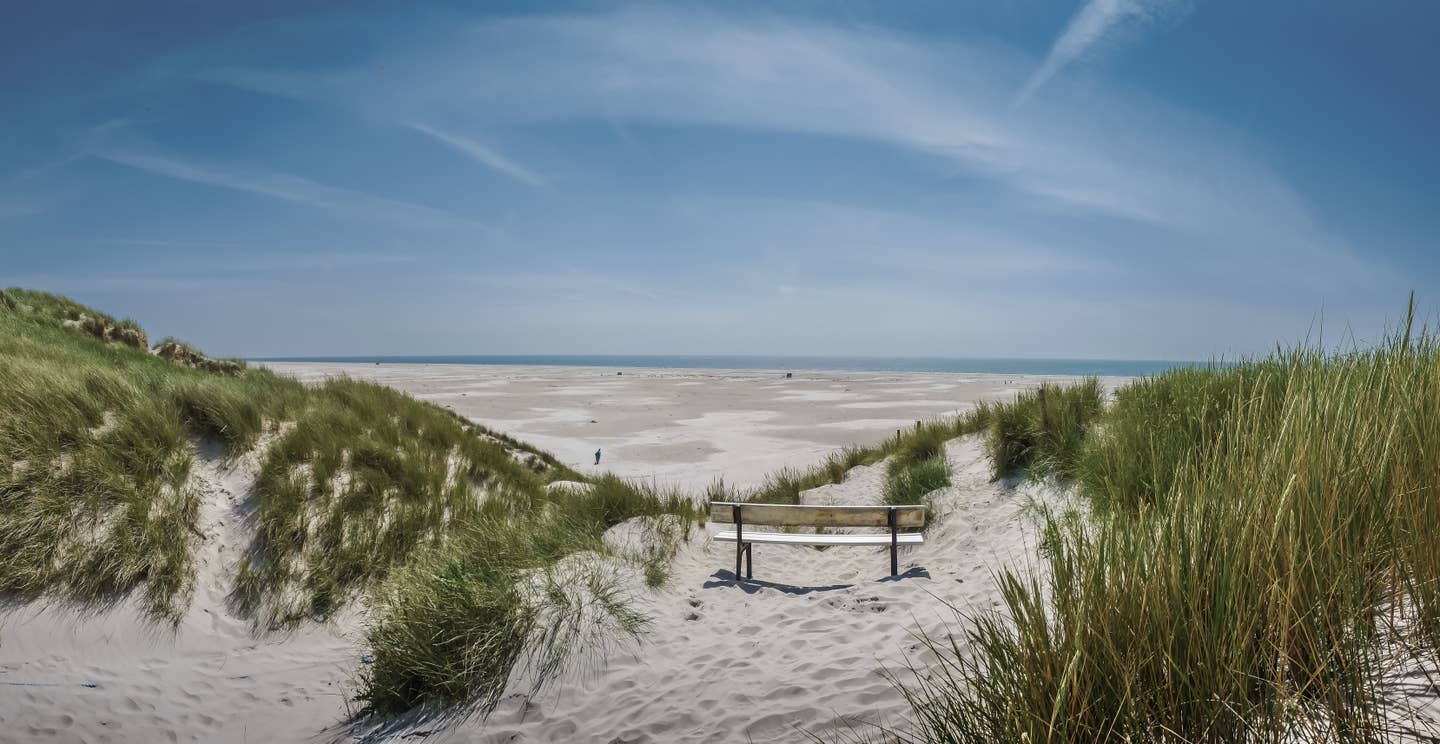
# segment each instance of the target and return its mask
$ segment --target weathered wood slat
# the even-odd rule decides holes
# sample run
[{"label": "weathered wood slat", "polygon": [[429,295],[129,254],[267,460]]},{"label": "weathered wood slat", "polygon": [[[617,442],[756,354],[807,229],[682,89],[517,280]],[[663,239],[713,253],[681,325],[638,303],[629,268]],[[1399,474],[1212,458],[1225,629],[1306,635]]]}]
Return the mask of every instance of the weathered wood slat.
[{"label": "weathered wood slat", "polygon": [[[743,524],[769,526],[862,527],[889,527],[888,506],[835,506],[741,503]],[[895,506],[896,528],[919,528],[924,526],[926,506]],[[721,523],[734,523],[733,508],[737,504],[730,502],[711,502],[710,521]]]},{"label": "weathered wood slat", "polygon": [[[891,535],[887,533],[881,534],[854,534],[826,535],[756,532],[746,530],[744,534],[744,541],[749,543],[806,545],[837,545],[862,546],[866,545],[887,546],[891,544]],[[903,545],[923,544],[923,536],[918,533],[901,533],[896,536],[897,543]],[[713,540],[733,542],[738,538],[735,531],[724,531],[715,535]]]}]

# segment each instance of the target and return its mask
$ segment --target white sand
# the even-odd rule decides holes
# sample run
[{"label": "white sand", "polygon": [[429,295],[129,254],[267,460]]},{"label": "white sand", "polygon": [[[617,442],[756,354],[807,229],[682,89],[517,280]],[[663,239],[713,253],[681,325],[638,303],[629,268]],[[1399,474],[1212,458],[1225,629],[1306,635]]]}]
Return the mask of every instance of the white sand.
[{"label": "white sand", "polygon": [[[731,485],[752,486],[783,467],[808,467],[839,446],[874,443],[916,422],[967,410],[980,400],[1010,399],[1016,391],[1050,380],[1068,382],[1077,378],[1012,375],[838,372],[797,372],[788,380],[782,371],[758,371],[461,365],[269,363],[270,368],[313,382],[338,373],[388,384],[545,449],[579,472],[607,471],[699,491],[722,476]],[[604,451],[599,469],[592,464],[595,449]],[[1106,384],[1119,385],[1125,379],[1109,377]]]}]

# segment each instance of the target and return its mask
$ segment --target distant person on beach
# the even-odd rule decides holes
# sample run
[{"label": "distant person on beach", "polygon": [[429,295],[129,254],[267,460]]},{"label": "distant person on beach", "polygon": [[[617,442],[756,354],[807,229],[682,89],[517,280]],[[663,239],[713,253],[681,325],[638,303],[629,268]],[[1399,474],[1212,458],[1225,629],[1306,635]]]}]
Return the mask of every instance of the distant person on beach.
[{"label": "distant person on beach", "polygon": [[598,466],[601,460],[601,450],[597,448],[595,455],[595,465]]}]

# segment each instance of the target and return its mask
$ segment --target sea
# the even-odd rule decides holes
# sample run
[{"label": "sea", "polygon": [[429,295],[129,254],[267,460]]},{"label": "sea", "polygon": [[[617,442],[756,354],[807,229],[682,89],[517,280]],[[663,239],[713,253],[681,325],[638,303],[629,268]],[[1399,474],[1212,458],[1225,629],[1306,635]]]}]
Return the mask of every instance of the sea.
[{"label": "sea", "polygon": [[1176,367],[1205,367],[1207,362],[1092,359],[883,357],[724,355],[450,355],[428,356],[362,356],[254,358],[250,361],[267,362],[438,364],[710,369],[798,371],[917,372],[1138,377],[1154,375]]}]

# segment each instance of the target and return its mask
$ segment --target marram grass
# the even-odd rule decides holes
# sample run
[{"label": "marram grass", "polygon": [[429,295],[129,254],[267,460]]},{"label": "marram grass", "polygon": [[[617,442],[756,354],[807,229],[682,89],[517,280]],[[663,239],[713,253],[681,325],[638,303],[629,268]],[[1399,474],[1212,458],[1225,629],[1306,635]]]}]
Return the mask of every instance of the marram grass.
[{"label": "marram grass", "polygon": [[701,515],[688,499],[632,485],[613,476],[605,476],[590,489],[553,492],[543,507],[517,514],[498,507],[482,509],[482,515],[454,531],[446,544],[432,547],[385,582],[375,594],[372,609],[380,619],[368,631],[375,662],[364,670],[364,689],[360,699],[369,713],[398,713],[424,703],[436,706],[465,705],[483,714],[494,708],[518,664],[533,689],[541,687],[565,668],[607,644],[637,638],[649,620],[631,609],[602,537],[606,529],[635,516],[679,515],[685,524]]},{"label": "marram grass", "polygon": [[1095,508],[1089,522],[1049,525],[1038,567],[999,571],[1003,609],[966,615],[960,635],[931,641],[940,665],[900,681],[917,717],[916,741],[1259,741],[1391,741],[1426,723],[1413,720],[1387,677],[1405,660],[1435,669],[1440,623],[1440,355],[1433,337],[1406,332],[1371,350],[1331,354],[1303,348],[1230,367],[1171,371],[1126,387],[1068,467]]},{"label": "marram grass", "polygon": [[236,452],[250,446],[262,431],[261,401],[271,414],[283,414],[304,392],[299,384],[261,370],[225,379],[174,366],[130,345],[104,342],[64,323],[80,316],[110,320],[61,297],[19,290],[6,290],[7,303],[0,303],[0,589],[25,598],[50,593],[83,604],[111,602],[139,588],[147,611],[158,620],[178,620],[194,583],[190,546],[200,499],[189,484],[195,436],[215,436]]},{"label": "marram grass", "polygon": [[[955,417],[925,422],[914,428],[902,429],[897,435],[872,446],[849,446],[832,453],[819,465],[805,470],[783,469],[769,475],[759,487],[741,492],[727,486],[722,482],[713,483],[705,495],[707,500],[747,501],[758,503],[798,504],[801,492],[829,484],[843,482],[850,469],[863,465],[874,465],[889,458],[902,464],[887,468],[887,480],[895,480],[906,467],[931,461],[931,473],[938,471],[935,460],[943,461],[944,443],[951,439],[985,430],[989,424],[990,405],[982,405],[973,411]],[[911,493],[914,489],[906,485],[900,492]],[[944,481],[936,488],[948,484],[948,473]]]},{"label": "marram grass", "polygon": [[1011,402],[987,404],[981,407],[988,422],[986,446],[992,461],[993,472],[996,479],[1028,471],[1032,475],[1065,479],[1073,477],[1085,437],[1101,414],[1104,403],[1104,394],[1098,379],[1091,377],[1078,384],[1069,386],[1046,384],[1034,390],[1021,393]]},{"label": "marram grass", "polygon": [[[259,630],[330,616],[359,597],[371,596],[369,639],[374,656],[359,693],[368,713],[396,713],[421,704],[469,704],[487,712],[520,660],[538,685],[596,645],[639,633],[646,621],[631,608],[614,575],[584,562],[566,568],[571,555],[606,553],[600,538],[608,527],[635,516],[678,515],[685,525],[699,515],[689,501],[639,488],[613,477],[596,478],[588,492],[548,491],[547,479],[584,480],[543,452],[383,386],[341,378],[311,388],[263,369],[195,364],[197,351],[167,359],[145,348],[139,327],[46,293],[10,289],[0,292],[0,591],[21,598],[51,597],[89,607],[111,604],[137,592],[148,615],[162,623],[179,622],[196,581],[193,560],[201,496],[191,478],[199,444],[217,440],[232,457],[264,445],[254,504],[258,534],[233,578],[237,608],[253,614]],[[645,564],[649,581],[663,582],[663,566]]]}]

